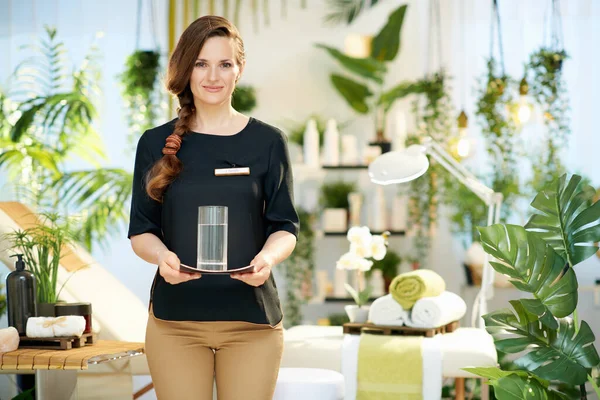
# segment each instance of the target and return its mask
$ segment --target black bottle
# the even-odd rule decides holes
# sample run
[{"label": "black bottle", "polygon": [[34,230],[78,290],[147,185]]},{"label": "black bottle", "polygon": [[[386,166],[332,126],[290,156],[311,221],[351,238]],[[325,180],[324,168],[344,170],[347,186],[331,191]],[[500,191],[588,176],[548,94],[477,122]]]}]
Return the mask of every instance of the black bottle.
[{"label": "black bottle", "polygon": [[15,270],[9,274],[6,279],[6,289],[8,316],[8,325],[16,328],[20,336],[26,336],[26,324],[28,318],[37,316],[36,287],[36,280],[34,275],[30,272],[25,270],[25,263],[22,258],[23,254],[17,254],[10,257],[18,257]]}]

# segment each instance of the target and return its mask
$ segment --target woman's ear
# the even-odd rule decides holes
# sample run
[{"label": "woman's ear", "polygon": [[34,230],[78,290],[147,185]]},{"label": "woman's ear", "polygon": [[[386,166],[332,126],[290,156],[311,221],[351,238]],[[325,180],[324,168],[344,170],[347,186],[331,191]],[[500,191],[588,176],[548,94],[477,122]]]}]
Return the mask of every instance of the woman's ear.
[{"label": "woman's ear", "polygon": [[245,59],[241,64],[239,68],[239,70],[238,74],[236,78],[236,83],[240,80],[245,67]]}]

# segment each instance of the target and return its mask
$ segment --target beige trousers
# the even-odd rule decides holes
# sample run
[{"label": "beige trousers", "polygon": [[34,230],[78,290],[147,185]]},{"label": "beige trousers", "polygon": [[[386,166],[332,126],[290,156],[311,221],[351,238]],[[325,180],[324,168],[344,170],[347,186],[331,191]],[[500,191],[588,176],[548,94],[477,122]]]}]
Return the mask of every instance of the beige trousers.
[{"label": "beige trousers", "polygon": [[275,326],[245,322],[221,322],[167,321],[156,318],[150,309],[146,335],[146,353],[151,375],[158,400],[212,400],[213,378],[216,382],[218,400],[272,400],[283,350],[283,333],[282,322]]}]

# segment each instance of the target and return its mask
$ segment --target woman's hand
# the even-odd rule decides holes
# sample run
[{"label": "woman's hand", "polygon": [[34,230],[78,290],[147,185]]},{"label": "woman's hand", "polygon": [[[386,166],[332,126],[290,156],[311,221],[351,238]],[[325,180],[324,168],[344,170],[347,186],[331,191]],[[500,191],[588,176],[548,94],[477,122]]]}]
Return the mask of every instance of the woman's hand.
[{"label": "woman's hand", "polygon": [[176,254],[168,250],[164,250],[159,255],[159,263],[158,263],[160,275],[164,278],[166,282],[173,285],[178,284],[192,280],[199,279],[202,275],[194,273],[189,273],[180,271],[180,261]]},{"label": "woman's hand", "polygon": [[254,265],[254,272],[236,273],[229,274],[233,278],[244,282],[249,285],[257,287],[262,285],[266,282],[270,275],[273,264],[272,260],[267,256],[260,253],[251,261],[250,265]]}]

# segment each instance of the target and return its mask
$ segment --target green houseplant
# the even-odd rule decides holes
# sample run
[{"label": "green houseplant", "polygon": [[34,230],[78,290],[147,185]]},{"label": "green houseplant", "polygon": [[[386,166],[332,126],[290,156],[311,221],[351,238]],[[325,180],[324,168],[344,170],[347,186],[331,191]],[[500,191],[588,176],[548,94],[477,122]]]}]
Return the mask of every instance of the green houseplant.
[{"label": "green houseplant", "polygon": [[238,111],[243,113],[252,111],[256,106],[257,101],[256,98],[256,92],[253,86],[246,85],[237,85],[232,95],[232,106]]},{"label": "green houseplant", "polygon": [[[46,38],[42,39],[38,51],[18,67],[9,83],[16,89],[0,96],[4,101],[0,102],[0,168],[8,173],[8,180],[14,186],[15,198],[36,210],[67,211],[81,217],[74,228],[76,240],[91,251],[93,243],[104,244],[109,234],[118,233],[129,217],[128,202],[131,191],[132,174],[121,169],[100,167],[100,162],[106,158],[100,136],[92,127],[97,114],[93,99],[99,94],[98,83],[100,76],[100,69],[95,61],[98,56],[94,46],[80,66],[71,73],[64,57],[66,50],[63,43],[58,40],[56,30],[46,26]],[[69,164],[73,159],[85,166],[80,169],[69,168]],[[24,67],[28,67],[27,76],[22,76]]]},{"label": "green houseplant", "polygon": [[356,184],[353,182],[348,182],[340,180],[322,184],[320,191],[321,191],[320,198],[320,204],[324,209],[331,208],[341,208],[348,209],[349,205],[348,194],[356,190]]},{"label": "green houseplant", "polygon": [[297,243],[294,251],[284,263],[284,273],[286,285],[285,320],[286,328],[297,325],[302,324],[302,318],[301,307],[307,299],[305,294],[303,293],[307,286],[312,286],[312,278],[314,274],[315,267],[314,252],[314,231],[315,215],[301,208],[298,208],[299,219],[301,228]]},{"label": "green houseplant", "polygon": [[[69,247],[74,243],[70,220],[58,214],[45,212],[37,215],[38,221],[35,225],[4,234],[5,239],[11,243],[11,247],[22,254],[28,270],[33,273],[36,279],[38,308],[40,315],[53,315],[54,304],[58,301],[61,288],[58,287],[58,272],[61,259],[69,253]],[[52,310],[51,312],[46,310],[49,306]]]},{"label": "green houseplant", "polygon": [[531,83],[531,93],[536,103],[540,106],[543,113],[543,122],[547,129],[545,140],[546,148],[541,151],[537,149],[536,159],[533,165],[533,176],[529,185],[535,193],[566,171],[560,156],[560,150],[566,147],[570,133],[568,112],[569,108],[566,86],[562,74],[563,63],[569,57],[564,50],[554,50],[543,47],[531,54],[528,66],[529,70],[533,76]]},{"label": "green houseplant", "polygon": [[491,263],[495,270],[510,277],[513,285],[521,291],[531,293],[535,298],[510,301],[516,313],[508,309],[502,309],[483,316],[487,330],[494,338],[497,351],[518,356],[513,364],[518,370],[504,371],[499,368],[472,368],[466,369],[478,375],[489,378],[498,399],[532,398],[545,399],[573,399],[560,387],[579,386],[580,398],[585,398],[585,382],[589,381],[598,396],[600,391],[591,375],[591,370],[600,364],[600,358],[594,346],[595,336],[587,323],[579,320],[576,309],[578,300],[578,283],[574,267],[595,254],[598,249],[596,244],[600,239],[600,202],[594,200],[595,190],[590,186],[583,184],[580,176],[575,175],[570,178],[565,174],[538,193],[530,205],[536,210],[525,226],[502,224],[479,228],[483,247],[496,261]]},{"label": "green houseplant", "polygon": [[125,69],[121,74],[117,76],[121,85],[121,92],[127,108],[127,119],[130,130],[129,139],[130,145],[134,145],[139,137],[144,131],[154,127],[157,115],[158,101],[159,103],[157,88],[160,66],[160,52],[149,50],[137,50],[126,59]]},{"label": "green houseplant", "polygon": [[328,182],[323,184],[320,189],[320,197],[319,202],[323,212],[322,220],[323,230],[331,232],[346,232],[349,219],[349,202],[348,195],[356,190],[356,184],[353,182],[339,181]]},{"label": "green houseplant", "polygon": [[369,56],[364,58],[347,56],[342,51],[323,44],[316,44],[317,47],[323,49],[335,59],[350,72],[358,76],[359,80],[352,79],[345,75],[333,73],[330,77],[333,86],[353,110],[361,114],[371,114],[375,119],[375,124],[377,137],[376,142],[380,143],[385,141],[384,132],[386,113],[397,99],[404,97],[413,92],[414,88],[413,84],[404,82],[386,90],[384,88],[384,77],[387,72],[386,62],[390,62],[394,60],[399,52],[401,45],[401,30],[408,5],[402,5],[390,14],[387,22],[377,35],[373,38]]}]

